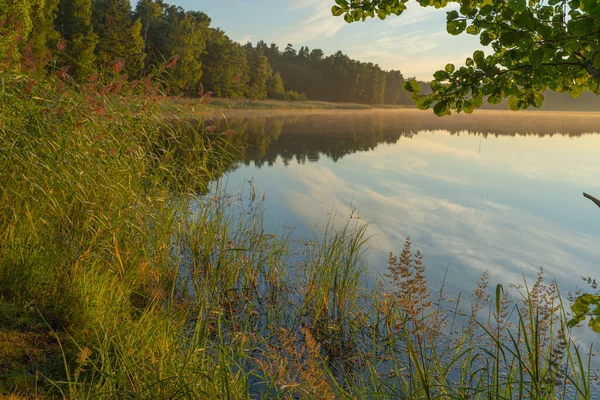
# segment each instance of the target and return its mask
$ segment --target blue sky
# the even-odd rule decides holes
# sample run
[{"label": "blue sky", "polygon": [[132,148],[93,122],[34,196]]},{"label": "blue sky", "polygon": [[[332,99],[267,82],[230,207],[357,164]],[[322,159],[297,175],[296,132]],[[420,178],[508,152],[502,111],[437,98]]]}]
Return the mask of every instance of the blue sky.
[{"label": "blue sky", "polygon": [[181,6],[187,10],[198,10],[207,13],[213,20],[212,26],[221,28],[234,40],[244,43],[248,41],[255,43],[259,40],[278,44],[282,49],[291,42],[297,50],[303,45],[313,48],[321,48],[328,55],[340,49],[354,59],[375,62],[385,69],[400,69],[405,77],[414,77],[429,81],[433,73],[449,62],[459,65],[480,46],[477,37],[464,34],[456,37],[450,36],[445,30],[446,10],[437,10],[433,8],[423,8],[410,0],[408,10],[399,17],[393,16],[384,21],[375,19],[360,23],[347,24],[340,18],[332,17],[330,10],[334,0],[167,0],[167,3]]}]

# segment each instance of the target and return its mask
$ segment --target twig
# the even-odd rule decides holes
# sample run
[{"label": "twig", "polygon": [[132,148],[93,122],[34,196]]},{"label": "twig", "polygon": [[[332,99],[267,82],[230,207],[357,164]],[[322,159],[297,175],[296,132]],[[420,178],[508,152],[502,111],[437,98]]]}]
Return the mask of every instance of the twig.
[{"label": "twig", "polygon": [[593,202],[599,207],[600,207],[600,200],[586,193],[583,193],[583,195],[586,199],[587,198]]}]

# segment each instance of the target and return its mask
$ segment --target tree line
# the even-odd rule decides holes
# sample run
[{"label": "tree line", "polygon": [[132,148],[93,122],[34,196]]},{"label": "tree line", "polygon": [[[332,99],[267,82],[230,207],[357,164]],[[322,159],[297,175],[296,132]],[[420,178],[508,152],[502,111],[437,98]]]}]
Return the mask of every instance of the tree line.
[{"label": "tree line", "polygon": [[3,60],[3,68],[53,69],[62,71],[76,80],[83,81],[99,71],[108,71],[126,76],[131,81],[149,77],[156,79],[167,93],[174,95],[201,96],[210,92],[216,97],[257,99],[318,100],[337,102],[354,102],[372,104],[411,104],[409,93],[403,89],[404,78],[399,70],[385,71],[375,64],[356,61],[341,52],[326,56],[322,50],[302,46],[298,51],[290,44],[281,51],[276,44],[267,45],[264,41],[242,45],[230,39],[223,30],[211,26],[211,19],[204,12],[188,11],[160,0],[140,0],[133,10],[130,0],[33,0],[23,1],[0,0],[0,54]]}]

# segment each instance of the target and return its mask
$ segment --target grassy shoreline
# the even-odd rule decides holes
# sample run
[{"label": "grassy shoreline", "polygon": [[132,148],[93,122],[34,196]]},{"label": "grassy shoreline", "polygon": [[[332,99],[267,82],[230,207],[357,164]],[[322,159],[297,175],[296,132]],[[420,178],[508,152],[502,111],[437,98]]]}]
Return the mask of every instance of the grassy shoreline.
[{"label": "grassy shoreline", "polygon": [[[205,196],[207,185],[234,161],[235,147],[228,132],[207,132],[186,123],[159,124],[160,99],[155,107],[145,99],[93,90],[87,93],[57,82],[16,75],[6,77],[0,105],[0,319],[7,322],[0,327],[0,395],[27,398],[365,398],[590,398],[593,388],[585,350],[575,343],[566,324],[569,315],[556,286],[540,278],[514,301],[499,287],[491,294],[485,274],[467,301],[448,303],[451,294],[431,291],[425,279],[421,254],[413,250],[409,239],[396,255],[390,254],[387,277],[374,288],[366,284],[367,274],[362,255],[368,244],[363,221],[351,219],[327,225],[317,241],[296,241],[285,232],[264,231],[260,203],[227,197]],[[191,128],[199,129],[196,135],[187,134]],[[476,317],[487,312],[487,321]]]}]

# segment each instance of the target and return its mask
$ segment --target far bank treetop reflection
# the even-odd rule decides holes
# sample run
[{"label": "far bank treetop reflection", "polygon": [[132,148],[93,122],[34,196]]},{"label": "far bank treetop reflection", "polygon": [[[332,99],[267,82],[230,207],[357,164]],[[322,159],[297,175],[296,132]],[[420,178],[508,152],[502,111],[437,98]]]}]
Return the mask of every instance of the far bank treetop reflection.
[{"label": "far bank treetop reflection", "polygon": [[231,118],[206,122],[216,124],[220,130],[231,129],[238,133],[236,140],[240,146],[239,160],[246,164],[254,163],[257,167],[274,164],[280,156],[285,166],[294,159],[299,163],[317,161],[324,155],[336,162],[349,154],[374,150],[380,144],[394,144],[401,138],[409,138],[421,131],[446,131],[453,135],[479,135],[483,138],[490,136],[536,136],[541,138],[556,135],[576,137],[597,132],[600,125],[600,115],[593,113],[514,112],[481,111],[464,119],[464,114],[441,119],[423,111],[408,110],[394,110],[330,112],[258,112],[254,110],[246,116],[239,112]]}]

